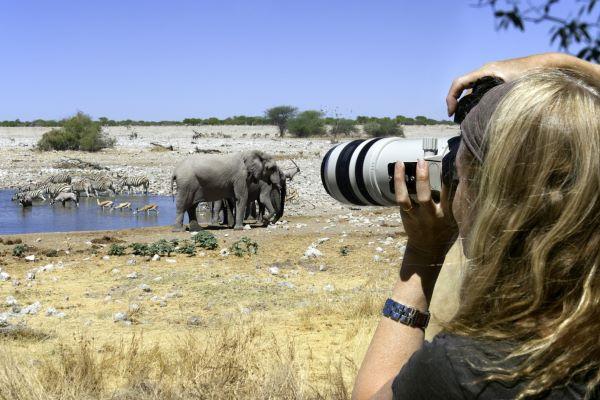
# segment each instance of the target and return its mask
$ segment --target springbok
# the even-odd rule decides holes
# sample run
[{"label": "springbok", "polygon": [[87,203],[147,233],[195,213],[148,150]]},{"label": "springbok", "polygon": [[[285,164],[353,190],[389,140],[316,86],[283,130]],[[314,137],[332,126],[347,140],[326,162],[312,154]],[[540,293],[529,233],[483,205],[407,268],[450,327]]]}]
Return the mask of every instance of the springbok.
[{"label": "springbok", "polygon": [[97,199],[97,205],[103,209],[105,208],[109,208],[109,209],[113,206],[114,202],[109,200],[103,201],[102,202]]},{"label": "springbok", "polygon": [[123,202],[121,203],[120,203],[116,206],[112,208],[122,210],[125,209],[130,209],[131,211],[131,203],[129,202]]},{"label": "springbok", "polygon": [[145,212],[149,215],[150,211],[154,211],[157,215],[159,213],[157,204],[149,204],[147,205],[146,205],[141,208],[136,208],[136,211],[135,209],[134,214],[136,214],[139,212]]}]

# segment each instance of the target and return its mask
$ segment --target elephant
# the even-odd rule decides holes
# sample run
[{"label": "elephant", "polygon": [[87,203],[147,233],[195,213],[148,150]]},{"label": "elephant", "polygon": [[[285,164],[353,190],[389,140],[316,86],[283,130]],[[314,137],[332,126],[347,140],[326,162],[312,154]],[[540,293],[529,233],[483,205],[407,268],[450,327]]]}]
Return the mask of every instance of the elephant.
[{"label": "elephant", "polygon": [[234,199],[236,212],[234,228],[238,230],[243,229],[243,220],[246,210],[250,186],[270,177],[278,168],[272,157],[261,151],[254,150],[224,155],[216,154],[193,154],[182,161],[176,166],[171,178],[171,188],[173,192],[173,183],[177,184],[176,209],[176,216],[173,231],[183,231],[184,213],[188,214],[190,231],[196,231],[200,230],[196,214],[196,208],[200,202],[210,202],[225,199]]},{"label": "elephant", "polygon": [[[294,163],[296,167],[294,171],[288,171],[284,172],[277,167],[267,178],[251,184],[249,188],[247,211],[244,217],[247,218],[254,213],[257,221],[262,221],[264,225],[276,222],[280,219],[283,214],[285,205],[285,200],[287,192],[287,181],[292,179],[300,171],[298,166]],[[211,211],[212,223],[220,224],[221,212],[223,213],[223,222],[231,227],[232,215],[232,199],[222,199],[212,203]],[[269,214],[269,218],[265,218],[265,208]],[[258,213],[256,213],[255,203],[258,203]]]}]

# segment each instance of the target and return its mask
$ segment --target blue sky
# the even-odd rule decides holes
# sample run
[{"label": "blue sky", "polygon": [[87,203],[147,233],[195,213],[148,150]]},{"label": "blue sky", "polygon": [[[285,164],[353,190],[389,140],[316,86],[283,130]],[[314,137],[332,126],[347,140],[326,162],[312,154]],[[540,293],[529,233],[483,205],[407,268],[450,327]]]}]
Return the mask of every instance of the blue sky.
[{"label": "blue sky", "polygon": [[303,109],[323,109],[348,116],[426,115],[435,118],[446,118],[444,97],[452,79],[488,61],[552,50],[547,37],[548,27],[531,27],[525,34],[515,31],[496,31],[490,10],[471,7],[475,0],[306,0],[114,1],[19,0],[2,2],[0,6],[0,44],[3,55],[0,65],[0,119],[59,119],[81,110],[97,118],[158,120],[216,116],[259,115],[269,106],[291,104]]}]

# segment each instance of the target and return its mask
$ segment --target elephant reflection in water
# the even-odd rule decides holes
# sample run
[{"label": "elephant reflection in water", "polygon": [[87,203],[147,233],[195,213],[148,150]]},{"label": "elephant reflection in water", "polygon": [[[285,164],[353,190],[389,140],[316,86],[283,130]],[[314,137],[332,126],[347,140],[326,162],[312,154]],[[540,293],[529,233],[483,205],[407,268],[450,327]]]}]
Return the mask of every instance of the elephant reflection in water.
[{"label": "elephant reflection in water", "polygon": [[279,169],[272,157],[261,151],[255,150],[225,155],[213,154],[192,154],[177,165],[171,178],[171,186],[175,182],[177,187],[176,204],[176,216],[173,231],[183,231],[184,214],[188,214],[190,231],[197,231],[201,229],[197,221],[196,208],[200,202],[212,202],[224,199],[232,199],[232,206],[235,210],[235,218],[234,229],[243,229],[243,221],[249,201],[250,190],[255,186],[260,186],[260,182],[271,184],[273,174],[279,176]]}]

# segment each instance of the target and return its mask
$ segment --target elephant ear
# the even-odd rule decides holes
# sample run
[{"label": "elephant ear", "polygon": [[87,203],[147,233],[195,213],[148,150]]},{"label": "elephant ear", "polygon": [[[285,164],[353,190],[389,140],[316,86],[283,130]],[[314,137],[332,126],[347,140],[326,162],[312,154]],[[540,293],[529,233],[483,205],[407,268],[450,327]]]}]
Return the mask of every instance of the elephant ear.
[{"label": "elephant ear", "polygon": [[249,151],[251,152],[244,153],[242,157],[245,167],[247,171],[247,178],[253,181],[257,181],[262,178],[264,165],[262,154],[262,152],[258,151]]}]

